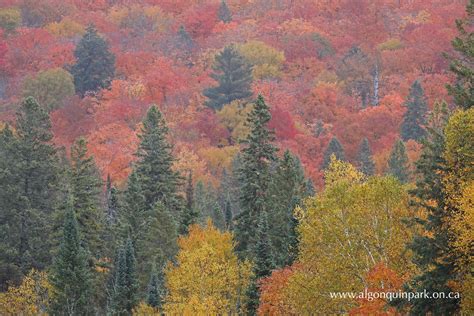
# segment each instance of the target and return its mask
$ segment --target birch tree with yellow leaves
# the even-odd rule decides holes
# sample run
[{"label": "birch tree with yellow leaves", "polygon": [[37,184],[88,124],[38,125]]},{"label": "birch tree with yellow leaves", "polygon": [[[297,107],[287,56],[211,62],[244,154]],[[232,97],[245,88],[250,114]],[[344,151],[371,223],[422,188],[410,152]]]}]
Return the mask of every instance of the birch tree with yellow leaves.
[{"label": "birch tree with yellow leaves", "polygon": [[198,225],[190,226],[188,235],[180,237],[178,243],[180,248],[176,260],[176,264],[170,264],[165,271],[166,284],[168,293],[165,299],[164,313],[171,315],[201,315],[236,314],[240,312],[244,302],[245,290],[249,284],[251,273],[251,266],[247,261],[241,262],[234,253],[234,243],[232,234],[228,232],[221,232],[208,221],[207,226],[203,228]]}]

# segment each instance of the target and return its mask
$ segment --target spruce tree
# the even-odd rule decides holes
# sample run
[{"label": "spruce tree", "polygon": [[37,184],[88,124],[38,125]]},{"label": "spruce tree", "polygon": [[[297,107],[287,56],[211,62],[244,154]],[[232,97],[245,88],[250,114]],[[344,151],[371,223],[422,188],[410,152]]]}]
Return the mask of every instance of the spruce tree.
[{"label": "spruce tree", "polygon": [[115,57],[109,50],[107,42],[97,34],[97,31],[93,25],[89,25],[87,28],[85,33],[75,49],[74,54],[77,62],[72,66],[71,73],[73,75],[76,92],[83,96],[89,91],[95,92],[101,89],[108,88],[114,76],[115,68]]},{"label": "spruce tree", "polygon": [[241,153],[241,163],[238,173],[240,185],[240,201],[241,211],[235,218],[236,227],[235,232],[237,243],[236,249],[242,255],[251,255],[251,245],[254,244],[256,236],[256,229],[260,213],[269,210],[269,199],[268,192],[271,179],[270,170],[270,164],[276,159],[275,154],[278,149],[272,144],[274,140],[273,132],[268,129],[267,125],[271,118],[268,106],[265,103],[263,97],[259,95],[252,110],[247,119],[247,125],[251,130],[245,141],[246,146]]},{"label": "spruce tree", "polygon": [[79,225],[80,232],[83,239],[82,241],[95,257],[99,257],[102,243],[101,236],[103,228],[104,220],[100,199],[102,184],[99,173],[94,162],[93,157],[89,156],[87,152],[87,144],[84,138],[79,138],[71,148],[71,187],[74,205],[74,208]]},{"label": "spruce tree", "polygon": [[[416,235],[408,247],[414,252],[413,261],[419,272],[406,283],[406,291],[421,292],[425,290],[430,293],[443,292],[447,297],[449,292],[456,291],[452,287],[456,278],[455,261],[455,252],[453,251],[448,228],[445,224],[449,219],[450,215],[447,206],[447,198],[444,187],[443,174],[445,167],[445,162],[443,156],[445,146],[444,127],[447,121],[446,105],[435,107],[428,129],[428,136],[423,142],[422,154],[416,164],[416,172],[419,176],[415,188],[410,192],[413,198],[413,203],[426,211],[426,217],[413,219],[411,224],[420,226],[423,230]],[[427,314],[438,315],[452,315],[457,313],[459,309],[459,299],[435,299],[417,298],[400,303],[411,307],[410,315],[423,315]]]},{"label": "spruce tree", "polygon": [[249,287],[248,292],[247,313],[254,316],[259,305],[259,291],[258,280],[271,274],[271,272],[274,267],[273,255],[271,242],[269,236],[270,231],[268,223],[268,218],[267,214],[264,210],[260,215],[260,216],[257,228],[257,236],[255,245],[253,249],[255,261],[254,266],[254,274],[253,279]]},{"label": "spruce tree", "polygon": [[207,106],[215,110],[220,110],[222,106],[238,99],[246,99],[252,96],[251,86],[252,78],[252,70],[251,66],[247,64],[243,57],[239,54],[236,48],[232,46],[227,46],[218,56],[217,54],[211,77],[218,82],[218,86],[206,89],[203,93],[208,99],[206,103]]},{"label": "spruce tree", "polygon": [[272,215],[269,220],[271,241],[274,251],[275,257],[274,259],[276,266],[281,267],[291,264],[296,256],[297,244],[297,240],[296,229],[297,221],[293,215],[294,209],[304,198],[308,196],[306,180],[304,176],[304,171],[298,158],[294,156],[287,150],[284,154],[282,159],[276,164],[276,169],[272,177],[272,181],[270,190],[272,210]]},{"label": "spruce tree", "polygon": [[55,258],[51,273],[50,281],[52,286],[53,295],[53,299],[50,307],[52,315],[87,315],[91,314],[91,272],[88,263],[87,253],[81,245],[81,237],[73,206],[72,197],[68,203],[64,225],[62,242],[58,253]]},{"label": "spruce tree", "polygon": [[215,227],[222,231],[224,231],[226,228],[225,218],[223,213],[222,210],[217,202],[213,205],[215,206],[212,208],[211,218],[213,223]]},{"label": "spruce tree", "polygon": [[426,123],[427,104],[421,84],[418,80],[415,81],[410,89],[410,93],[405,103],[407,109],[403,117],[403,120],[401,125],[400,134],[403,141],[407,141],[411,139],[419,142],[425,137],[426,133],[425,127]]},{"label": "spruce tree", "polygon": [[405,145],[401,140],[397,140],[394,145],[391,152],[388,162],[388,174],[392,175],[396,178],[403,183],[407,183],[409,178],[408,162],[408,158]]},{"label": "spruce tree", "polygon": [[188,227],[193,224],[194,224],[198,221],[199,213],[196,211],[194,203],[194,188],[192,180],[192,173],[191,170],[188,175],[185,193],[186,193],[186,205],[183,210],[183,214],[181,218],[181,222],[180,233],[183,234],[188,234]]},{"label": "spruce tree", "polygon": [[180,219],[183,201],[178,191],[182,181],[182,177],[175,171],[171,168],[175,160],[172,154],[172,147],[167,140],[168,132],[168,128],[162,115],[156,106],[152,105],[149,109],[143,122],[143,126],[139,135],[140,143],[136,155],[139,158],[135,165],[134,173],[136,172],[145,201],[145,206],[148,210],[152,209],[157,202],[161,202],[172,214],[177,222],[180,223]]},{"label": "spruce tree", "polygon": [[233,215],[231,207],[231,203],[229,199],[227,199],[225,203],[225,209],[224,213],[225,219],[226,228],[227,230],[232,231],[233,229]]},{"label": "spruce tree", "polygon": [[0,222],[0,258],[0,288],[4,288],[7,281],[17,281],[32,268],[43,269],[51,263],[50,253],[52,245],[52,213],[58,197],[58,161],[55,148],[51,143],[53,135],[50,130],[51,124],[47,112],[41,108],[33,98],[29,97],[23,101],[17,116],[15,133],[7,125],[0,133],[0,181],[2,188],[0,192],[0,208],[2,216]]},{"label": "spruce tree", "polygon": [[225,23],[228,23],[232,21],[232,15],[230,10],[225,0],[222,0],[218,11],[218,16],[219,20]]},{"label": "spruce tree", "polygon": [[163,273],[158,273],[154,264],[151,271],[150,278],[147,289],[146,299],[146,303],[150,306],[157,308],[161,308],[164,292],[164,282]]},{"label": "spruce tree", "polygon": [[331,156],[334,154],[337,160],[345,161],[345,155],[344,150],[342,146],[336,137],[334,136],[330,141],[326,150],[323,157],[323,162],[321,166],[321,169],[326,169],[329,165],[331,160]]},{"label": "spruce tree", "polygon": [[110,175],[107,176],[106,191],[106,221],[108,225],[113,225],[117,222],[118,218],[118,214],[120,206],[119,201],[119,192],[116,187],[112,184],[110,177]]},{"label": "spruce tree", "polygon": [[464,20],[457,20],[456,23],[459,35],[451,42],[456,54],[455,56],[448,56],[450,63],[450,69],[456,76],[455,84],[447,85],[448,92],[454,99],[456,105],[464,109],[468,109],[474,106],[474,33],[472,32],[474,21],[474,0],[469,0],[466,9],[467,15]]},{"label": "spruce tree", "polygon": [[119,250],[115,261],[116,263],[113,278],[113,284],[108,313],[112,315],[131,315],[133,308],[138,304],[138,283],[136,273],[136,262],[132,240],[128,237],[125,243]]},{"label": "spruce tree", "polygon": [[141,227],[141,232],[135,242],[138,262],[137,269],[141,287],[144,288],[152,269],[152,262],[158,260],[157,263],[161,267],[166,261],[172,261],[178,250],[177,240],[179,227],[169,210],[163,204],[158,202],[151,211],[147,212],[143,227]]},{"label": "spruce tree", "polygon": [[364,138],[361,143],[359,149],[358,155],[357,157],[358,169],[367,176],[371,176],[374,175],[375,171],[375,164],[372,157],[372,154],[369,143],[367,138]]}]

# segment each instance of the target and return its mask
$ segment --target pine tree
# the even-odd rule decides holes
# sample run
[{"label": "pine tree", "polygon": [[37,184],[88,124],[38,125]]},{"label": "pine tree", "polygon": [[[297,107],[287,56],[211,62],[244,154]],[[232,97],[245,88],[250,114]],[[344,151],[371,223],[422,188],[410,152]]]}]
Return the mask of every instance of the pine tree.
[{"label": "pine tree", "polygon": [[331,160],[331,156],[334,154],[337,160],[345,161],[345,155],[344,150],[342,146],[336,137],[334,136],[330,141],[326,150],[323,157],[323,162],[321,166],[321,169],[326,169],[329,165]]},{"label": "pine tree", "polygon": [[101,246],[101,235],[103,228],[104,218],[100,203],[100,198],[102,185],[99,173],[95,165],[93,157],[87,155],[87,144],[84,138],[79,138],[71,148],[71,187],[74,205],[74,208],[79,225],[79,228],[82,238],[83,245],[87,245],[87,249],[90,250],[93,255],[98,258],[100,254]]},{"label": "pine tree", "polygon": [[401,140],[397,140],[394,145],[391,152],[388,162],[388,174],[392,175],[396,178],[403,183],[407,183],[409,178],[408,161],[405,144]]},{"label": "pine tree", "polygon": [[109,50],[107,42],[97,34],[97,31],[93,25],[89,25],[87,28],[85,33],[75,49],[74,54],[77,62],[72,67],[71,72],[74,77],[74,82],[76,90],[82,97],[89,91],[94,92],[109,87],[115,71],[115,57]]},{"label": "pine tree", "polygon": [[192,224],[196,223],[199,217],[199,213],[196,210],[194,204],[194,188],[192,180],[192,172],[190,171],[188,175],[187,183],[186,188],[186,205],[182,212],[184,212],[181,218],[182,219],[181,223],[180,232],[182,234],[187,234],[188,230],[188,227]]},{"label": "pine tree", "polygon": [[178,31],[178,35],[179,45],[178,43],[179,48],[183,50],[184,51],[189,51],[193,48],[194,44],[193,40],[183,25],[181,25]]},{"label": "pine tree", "polygon": [[218,16],[219,20],[225,23],[228,23],[232,21],[232,15],[230,10],[225,0],[222,0],[218,11]]},{"label": "pine tree", "polygon": [[269,229],[267,212],[263,211],[260,216],[257,228],[257,239],[253,250],[255,259],[254,274],[251,284],[248,290],[247,313],[250,315],[255,315],[259,304],[259,291],[258,280],[262,278],[270,275],[274,265],[271,241],[269,237]]},{"label": "pine tree", "polygon": [[240,185],[240,199],[241,211],[235,218],[236,225],[235,230],[235,234],[237,242],[236,250],[242,255],[251,255],[251,246],[254,242],[256,237],[256,228],[260,214],[269,208],[269,202],[268,191],[271,179],[270,176],[270,163],[276,159],[275,154],[278,149],[272,144],[274,137],[273,133],[268,129],[267,125],[271,118],[268,106],[265,103],[263,97],[259,94],[254,107],[247,118],[247,124],[250,129],[250,133],[245,141],[247,145],[241,152],[241,165],[238,172]]},{"label": "pine tree", "polygon": [[50,255],[52,244],[52,213],[58,197],[58,161],[55,149],[51,142],[53,136],[50,130],[51,125],[47,112],[43,110],[33,98],[29,97],[23,101],[17,117],[15,134],[7,125],[0,133],[0,181],[2,188],[0,192],[0,208],[1,212],[0,229],[0,258],[0,288],[4,288],[7,281],[19,282],[20,278],[33,268],[42,269],[49,265],[51,260]]},{"label": "pine tree", "polygon": [[157,273],[155,263],[152,268],[152,271],[150,275],[150,280],[147,288],[146,303],[150,306],[156,308],[160,308],[162,304],[163,297],[164,291],[164,282],[163,273]]},{"label": "pine tree", "polygon": [[411,139],[419,142],[425,137],[426,131],[424,127],[426,123],[427,104],[422,87],[418,80],[413,83],[408,98],[405,103],[407,109],[403,117],[403,120],[401,126],[400,133],[402,140],[407,141]]},{"label": "pine tree", "polygon": [[171,213],[179,224],[181,215],[182,203],[182,199],[178,192],[182,179],[178,172],[171,169],[175,159],[172,154],[172,147],[167,140],[168,128],[162,115],[156,106],[152,105],[149,109],[143,122],[140,136],[139,134],[140,142],[136,155],[138,158],[135,168],[142,192],[145,198],[145,207],[149,209],[153,208],[156,202],[161,202]]},{"label": "pine tree", "polygon": [[137,172],[132,172],[128,179],[127,187],[124,193],[124,205],[120,208],[119,217],[119,228],[122,238],[126,238],[128,236],[135,242],[140,234],[142,234],[146,219],[146,214],[147,210],[146,205],[145,198],[142,192],[141,186]]},{"label": "pine tree", "polygon": [[219,54],[216,57],[215,63],[213,67],[214,72],[210,76],[218,82],[218,86],[206,89],[203,93],[208,99],[206,105],[215,110],[220,110],[222,106],[231,102],[234,100],[249,98],[252,94],[251,88],[252,76],[252,67],[246,63],[244,59],[233,46],[228,46]]},{"label": "pine tree", "polygon": [[450,60],[450,69],[456,76],[456,80],[454,84],[447,86],[449,94],[454,97],[455,104],[464,109],[471,108],[474,104],[474,36],[472,30],[474,18],[474,0],[470,0],[466,8],[467,16],[464,20],[457,20],[456,24],[459,34],[452,42],[452,45],[457,54],[456,56],[447,56]]},{"label": "pine tree", "polygon": [[119,250],[115,261],[116,263],[113,279],[114,279],[108,313],[112,315],[131,315],[133,308],[138,304],[138,283],[136,273],[136,262],[132,240],[128,237],[125,243]]},{"label": "pine tree", "polygon": [[50,281],[52,286],[53,296],[53,300],[50,307],[52,315],[86,315],[91,314],[91,272],[88,263],[87,253],[81,245],[81,237],[73,206],[72,198],[69,199],[63,231],[63,239],[58,254],[56,255],[52,269]]},{"label": "pine tree", "polygon": [[[429,126],[427,138],[423,142],[423,149],[420,157],[416,164],[416,171],[419,176],[415,189],[410,192],[416,205],[426,210],[427,217],[413,219],[412,224],[421,226],[422,232],[416,235],[409,245],[414,254],[413,261],[418,268],[420,272],[407,282],[406,289],[414,292],[426,290],[430,293],[441,292],[445,293],[447,298],[448,293],[455,291],[451,285],[456,278],[455,263],[455,252],[452,250],[448,228],[445,224],[450,216],[447,207],[447,197],[444,189],[443,174],[445,167],[445,162],[443,156],[445,146],[444,127],[447,121],[446,104],[435,106]],[[401,302],[411,307],[410,315],[423,315],[427,314],[440,315],[451,315],[456,314],[459,308],[459,299],[432,299],[418,298],[413,300]]]},{"label": "pine tree", "polygon": [[278,162],[275,168],[276,169],[272,176],[272,181],[270,189],[272,209],[272,215],[269,221],[271,236],[271,241],[275,256],[274,258],[276,266],[281,267],[291,264],[296,255],[297,245],[297,238],[296,231],[297,221],[293,215],[294,208],[307,196],[307,184],[304,175],[304,171],[298,158],[294,156],[287,150],[284,154],[282,159]]},{"label": "pine tree", "polygon": [[372,157],[372,154],[369,143],[367,138],[364,138],[361,143],[359,148],[358,157],[357,155],[358,168],[361,172],[368,176],[370,176],[374,175],[375,171],[375,164]]}]

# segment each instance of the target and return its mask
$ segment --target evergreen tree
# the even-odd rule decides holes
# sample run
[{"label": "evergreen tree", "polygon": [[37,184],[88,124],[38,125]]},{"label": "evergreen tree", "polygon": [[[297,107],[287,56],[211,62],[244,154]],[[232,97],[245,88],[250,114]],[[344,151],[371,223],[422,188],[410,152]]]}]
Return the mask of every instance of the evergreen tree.
[{"label": "evergreen tree", "polygon": [[89,91],[97,91],[101,89],[109,87],[115,71],[115,57],[109,50],[107,42],[97,34],[97,31],[94,26],[90,25],[87,28],[85,33],[75,49],[74,54],[77,63],[72,66],[71,72],[74,78],[74,82],[76,90],[82,97]]},{"label": "evergreen tree", "polygon": [[58,253],[53,264],[50,281],[52,286],[53,295],[53,299],[50,307],[52,315],[86,315],[91,314],[91,272],[88,263],[87,253],[81,245],[81,237],[73,206],[72,197],[68,204],[66,216],[63,231],[63,239]]},{"label": "evergreen tree", "polygon": [[175,160],[172,154],[172,147],[167,140],[168,128],[161,113],[156,106],[152,105],[149,109],[143,122],[143,127],[139,136],[140,142],[136,155],[138,158],[134,171],[137,175],[145,201],[145,206],[148,210],[153,208],[156,202],[161,202],[171,212],[177,222],[180,223],[180,219],[182,206],[182,199],[178,191],[182,181],[179,173],[173,170],[172,166]]},{"label": "evergreen tree", "polygon": [[464,20],[457,20],[456,24],[459,34],[452,42],[452,45],[457,54],[456,56],[449,56],[450,62],[450,69],[456,76],[456,82],[452,85],[447,85],[448,92],[454,99],[456,105],[464,109],[471,108],[474,104],[474,33],[472,32],[474,21],[474,0],[470,0],[466,8],[467,16]]},{"label": "evergreen tree", "polygon": [[219,20],[225,23],[228,23],[232,21],[232,15],[230,10],[225,0],[222,0],[218,11],[218,16]]},{"label": "evergreen tree", "polygon": [[52,135],[50,130],[51,125],[47,112],[43,110],[33,98],[29,97],[23,101],[17,117],[15,134],[7,125],[0,133],[0,182],[2,186],[0,193],[0,245],[0,288],[4,289],[7,281],[19,282],[20,278],[32,268],[42,269],[49,265],[51,260],[50,253],[52,245],[52,212],[56,204],[58,192],[58,161],[55,148],[51,145]]},{"label": "evergreen tree", "polygon": [[131,237],[134,242],[139,238],[138,236],[143,233],[143,228],[146,221],[146,211],[147,213],[145,198],[142,192],[141,186],[137,172],[132,172],[128,179],[127,188],[124,193],[124,205],[120,208],[119,217],[119,232],[122,238]]},{"label": "evergreen tree", "polygon": [[411,139],[419,142],[425,137],[426,133],[424,126],[426,125],[427,102],[421,85],[419,81],[415,81],[410,89],[410,92],[408,98],[405,103],[407,109],[403,117],[403,120],[401,126],[400,133],[402,140],[407,141]]},{"label": "evergreen tree", "polygon": [[372,153],[370,148],[369,143],[367,138],[364,138],[361,143],[359,148],[358,157],[357,155],[358,168],[361,172],[368,176],[370,176],[374,175],[375,171],[375,164],[372,157]]},{"label": "evergreen tree", "polygon": [[108,225],[113,225],[117,222],[119,209],[120,208],[119,201],[119,193],[117,189],[112,183],[110,177],[110,175],[107,176],[106,193],[106,221]]},{"label": "evergreen tree", "polygon": [[222,231],[223,231],[226,229],[226,225],[224,215],[218,203],[215,203],[214,208],[213,206],[212,211],[211,218],[213,223],[215,227]]},{"label": "evergreen tree", "polygon": [[241,165],[238,172],[240,185],[240,199],[241,211],[235,218],[236,225],[235,232],[237,243],[236,250],[243,255],[251,255],[251,246],[254,242],[256,237],[256,229],[260,213],[269,209],[269,202],[268,191],[271,179],[270,176],[270,163],[275,160],[275,154],[278,149],[271,143],[274,141],[274,134],[266,127],[271,118],[268,106],[265,103],[263,97],[259,95],[254,106],[247,119],[247,125],[251,130],[245,141],[247,145],[241,152]]},{"label": "evergreen tree", "polygon": [[408,161],[405,144],[401,140],[397,140],[394,145],[391,152],[388,162],[388,171],[387,173],[392,175],[396,178],[403,183],[407,183],[409,178]]},{"label": "evergreen tree", "polygon": [[254,249],[253,248],[255,261],[253,280],[248,290],[247,314],[254,316],[259,305],[259,291],[258,280],[262,278],[270,275],[274,265],[271,241],[270,242],[269,233],[270,231],[268,223],[267,213],[265,211],[261,213],[257,228],[257,238]]},{"label": "evergreen tree", "polygon": [[230,231],[234,230],[233,229],[233,216],[231,207],[231,203],[229,199],[227,199],[225,203],[225,217],[226,229]]},{"label": "evergreen tree", "polygon": [[294,156],[287,150],[276,166],[273,176],[270,190],[272,207],[272,215],[269,220],[270,230],[270,236],[275,256],[274,258],[276,266],[281,267],[291,264],[296,255],[297,245],[297,238],[296,231],[297,221],[293,215],[294,208],[308,195],[307,188],[307,183],[304,175],[304,171],[298,158]]},{"label": "evergreen tree", "polygon": [[150,276],[150,280],[147,288],[146,303],[150,306],[157,308],[161,307],[164,294],[164,282],[163,273],[157,273],[155,263],[152,268],[152,271]]},{"label": "evergreen tree", "polygon": [[71,148],[71,187],[75,212],[79,225],[80,234],[83,239],[82,241],[95,257],[99,257],[102,243],[101,236],[104,220],[103,214],[100,203],[101,189],[102,185],[99,173],[95,165],[93,157],[87,155],[87,144],[84,138],[80,138],[75,142]]},{"label": "evergreen tree", "polygon": [[342,146],[336,137],[334,136],[330,141],[326,150],[323,157],[323,162],[321,166],[321,169],[326,169],[329,165],[331,160],[331,156],[334,154],[337,160],[345,161],[345,155],[344,150]]},{"label": "evergreen tree", "polygon": [[252,67],[246,63],[244,59],[233,46],[227,46],[221,53],[216,56],[216,60],[213,68],[214,72],[210,76],[218,82],[218,86],[206,89],[203,93],[209,100],[205,104],[214,110],[220,110],[222,106],[231,102],[234,100],[249,98],[252,94],[251,88],[252,76]]},{"label": "evergreen tree", "polygon": [[[409,245],[414,254],[413,261],[418,268],[420,272],[407,282],[406,287],[408,291],[416,292],[425,290],[430,293],[443,292],[447,297],[449,292],[456,291],[451,287],[456,277],[455,264],[455,252],[452,250],[448,228],[445,224],[450,216],[447,207],[447,197],[444,189],[443,174],[445,167],[445,162],[443,156],[445,146],[444,127],[447,121],[446,105],[440,107],[436,105],[429,125],[427,138],[423,142],[422,154],[416,164],[416,171],[419,176],[415,189],[410,192],[413,197],[413,202],[426,211],[427,217],[413,219],[412,224],[421,226],[422,232],[416,235]],[[410,301],[405,301],[401,304],[411,306],[411,315],[423,315],[427,314],[438,315],[455,315],[459,308],[459,299],[434,299],[418,298]]]},{"label": "evergreen tree", "polygon": [[187,183],[186,188],[186,205],[183,210],[184,212],[181,219],[182,219],[180,230],[180,234],[187,234],[189,226],[197,222],[199,214],[195,209],[194,202],[194,187],[192,181],[192,172],[190,171],[188,175]]},{"label": "evergreen tree", "polygon": [[137,269],[141,287],[144,288],[152,269],[152,262],[158,260],[157,263],[161,267],[165,262],[172,261],[178,250],[177,240],[178,236],[178,226],[169,210],[163,204],[158,202],[151,211],[147,212],[143,227],[141,229],[141,233],[136,240],[137,258],[138,262]]},{"label": "evergreen tree", "polygon": [[136,275],[136,262],[132,240],[128,237],[125,244],[119,249],[114,273],[114,279],[108,313],[112,315],[131,315],[133,308],[138,304],[138,283]]}]

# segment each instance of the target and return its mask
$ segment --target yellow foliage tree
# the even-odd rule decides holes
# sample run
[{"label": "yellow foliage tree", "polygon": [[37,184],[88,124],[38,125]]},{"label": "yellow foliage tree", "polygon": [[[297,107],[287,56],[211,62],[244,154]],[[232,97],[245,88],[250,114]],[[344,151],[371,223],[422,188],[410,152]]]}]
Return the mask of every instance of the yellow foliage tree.
[{"label": "yellow foliage tree", "polygon": [[216,113],[222,123],[228,130],[231,134],[233,142],[237,142],[246,138],[249,132],[249,128],[246,124],[247,116],[251,111],[253,106],[250,104],[244,104],[242,100],[236,100],[228,104],[223,106],[223,108]]},{"label": "yellow foliage tree", "polygon": [[349,164],[333,158],[325,175],[326,185],[325,190],[316,197],[308,198],[303,207],[295,211],[300,221],[298,228],[300,239],[298,262],[302,266],[290,277],[286,293],[286,297],[298,314],[345,314],[355,305],[354,299],[339,299],[335,301],[330,298],[330,292],[362,291],[367,286],[366,277],[371,268],[381,261],[395,271],[406,273],[410,270],[410,261],[405,249],[405,242],[410,239],[411,233],[401,220],[410,215],[407,192],[402,184],[392,177],[372,177],[364,182],[362,174]]},{"label": "yellow foliage tree", "polygon": [[22,283],[17,287],[10,286],[7,291],[3,293],[0,293],[0,315],[21,315],[23,316],[46,315],[46,311],[48,306],[49,296],[51,287],[48,281],[47,274],[33,269],[29,273],[22,281]]},{"label": "yellow foliage tree", "polygon": [[221,232],[208,221],[207,227],[203,228],[198,225],[192,225],[189,229],[189,235],[180,237],[178,243],[180,248],[175,265],[171,264],[165,269],[166,283],[168,294],[165,300],[164,309],[165,314],[174,315],[202,315],[237,314],[242,303],[244,292],[248,286],[252,268],[248,262],[240,262],[234,252],[234,244],[232,234],[228,232]]},{"label": "yellow foliage tree", "polygon": [[136,307],[133,310],[133,315],[136,316],[161,316],[162,314],[160,310],[149,305],[148,305],[144,302],[140,302],[140,304]]},{"label": "yellow foliage tree", "polygon": [[272,47],[260,41],[253,40],[238,46],[238,50],[251,65],[253,65],[253,75],[255,79],[276,78],[280,77],[281,73],[281,67],[285,59],[284,53],[279,51]]},{"label": "yellow foliage tree", "polygon": [[82,36],[85,32],[85,27],[71,19],[66,17],[59,22],[54,22],[49,24],[46,28],[50,33],[58,37],[65,37],[69,38],[78,36]]},{"label": "yellow foliage tree", "polygon": [[459,255],[456,263],[458,272],[462,276],[460,279],[459,289],[462,293],[461,305],[463,313],[470,314],[474,313],[474,279],[473,275],[474,271],[474,228],[474,141],[474,108],[457,112],[452,115],[447,124],[445,130],[446,143],[444,156],[446,163],[446,171],[444,177],[444,181],[449,210],[453,212],[450,217],[448,226],[452,234],[452,245]]}]

